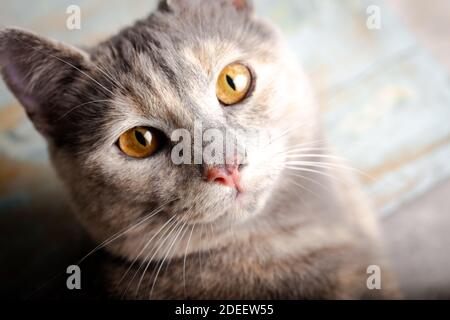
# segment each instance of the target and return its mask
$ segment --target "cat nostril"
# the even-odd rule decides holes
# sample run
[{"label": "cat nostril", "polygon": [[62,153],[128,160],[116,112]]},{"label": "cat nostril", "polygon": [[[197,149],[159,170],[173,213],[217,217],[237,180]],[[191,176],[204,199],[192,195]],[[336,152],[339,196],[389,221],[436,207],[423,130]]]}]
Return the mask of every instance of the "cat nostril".
[{"label": "cat nostril", "polygon": [[222,168],[218,167],[212,167],[208,169],[207,168],[206,179],[207,181],[221,183],[226,183],[228,173]]},{"label": "cat nostril", "polygon": [[239,175],[236,169],[232,170],[228,169],[224,166],[215,166],[208,168],[206,172],[206,180],[209,182],[217,183],[226,186],[232,187],[236,187],[237,181],[239,179]]},{"label": "cat nostril", "polygon": [[218,177],[214,179],[214,182],[221,184],[225,184],[223,185],[227,184],[227,182],[225,178],[221,177]]}]

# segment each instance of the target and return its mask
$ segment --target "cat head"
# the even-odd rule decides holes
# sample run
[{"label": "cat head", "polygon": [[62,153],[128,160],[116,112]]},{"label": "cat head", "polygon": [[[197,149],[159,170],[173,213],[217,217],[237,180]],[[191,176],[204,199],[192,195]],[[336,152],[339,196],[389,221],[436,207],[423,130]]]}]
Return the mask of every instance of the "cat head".
[{"label": "cat head", "polygon": [[[143,220],[119,241],[118,250],[125,254],[162,228],[209,224],[224,225],[243,224],[260,213],[274,187],[280,183],[283,151],[290,142],[292,128],[305,123],[314,123],[313,109],[306,84],[277,30],[254,16],[251,4],[243,0],[199,0],[193,1],[163,0],[154,13],[88,51],[84,51],[17,29],[0,30],[0,63],[5,81],[22,105],[37,129],[47,140],[52,162],[70,192],[74,209],[95,239],[101,240]],[[313,138],[311,129],[299,130],[300,141],[305,142]],[[222,139],[224,148],[207,149],[211,144]]]}]

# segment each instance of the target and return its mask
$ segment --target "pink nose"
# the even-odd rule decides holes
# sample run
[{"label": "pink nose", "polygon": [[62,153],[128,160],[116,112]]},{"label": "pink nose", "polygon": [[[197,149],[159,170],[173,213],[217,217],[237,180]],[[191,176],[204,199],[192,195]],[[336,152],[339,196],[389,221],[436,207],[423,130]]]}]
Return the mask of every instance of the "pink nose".
[{"label": "pink nose", "polygon": [[212,182],[224,185],[230,187],[235,188],[238,192],[242,192],[242,189],[240,185],[240,174],[238,165],[216,165],[207,168],[206,173],[206,179],[208,182]]}]

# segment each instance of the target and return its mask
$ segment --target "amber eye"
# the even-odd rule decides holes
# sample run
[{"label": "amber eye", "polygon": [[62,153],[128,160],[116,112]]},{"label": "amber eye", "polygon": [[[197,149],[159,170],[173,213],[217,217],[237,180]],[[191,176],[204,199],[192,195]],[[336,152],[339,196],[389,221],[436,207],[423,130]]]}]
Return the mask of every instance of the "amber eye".
[{"label": "amber eye", "polygon": [[120,137],[118,141],[118,145],[121,151],[127,155],[134,158],[145,158],[150,156],[157,151],[160,145],[161,141],[161,137],[160,133],[156,130],[151,128],[141,127],[135,127],[123,133]]},{"label": "amber eye", "polygon": [[216,93],[217,97],[223,104],[228,105],[232,105],[237,103],[243,100],[246,96],[250,88],[252,82],[252,78],[250,70],[245,66],[239,63],[235,63],[229,65],[222,70],[218,78],[216,86]]}]

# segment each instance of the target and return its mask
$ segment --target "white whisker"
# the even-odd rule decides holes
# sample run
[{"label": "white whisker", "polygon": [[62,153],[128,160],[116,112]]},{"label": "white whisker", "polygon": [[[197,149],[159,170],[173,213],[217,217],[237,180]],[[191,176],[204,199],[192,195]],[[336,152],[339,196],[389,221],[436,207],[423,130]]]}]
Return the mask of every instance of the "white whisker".
[{"label": "white whisker", "polygon": [[125,234],[136,228],[142,224],[147,221],[158,213],[162,211],[165,205],[175,200],[171,200],[166,202],[147,215],[139,221],[131,226],[126,228],[123,230],[118,232],[101,243],[92,250],[86,255],[78,261],[78,264],[80,264],[87,258],[91,255],[105,246],[119,238]]},{"label": "white whisker", "polygon": [[[175,219],[169,226],[167,232],[166,230],[167,235],[165,236],[164,240],[160,241],[164,236],[163,234],[159,239],[158,243],[156,244],[157,246],[159,242],[159,245],[155,251],[150,259],[148,259],[150,253],[145,257],[143,262],[139,267],[135,274],[136,275],[139,271],[146,260],[147,262],[146,266],[143,271],[135,291],[136,296],[138,295],[139,289],[145,275],[151,263],[156,255],[156,254],[165,242],[169,237],[174,229],[176,229],[176,228],[180,222],[180,220]],[[177,216],[174,215],[171,219],[166,222],[162,228],[157,232],[159,233],[167,223],[171,220]],[[130,284],[133,280],[135,276],[133,276],[132,281],[131,279]]]},{"label": "white whisker", "polygon": [[171,250],[173,247],[180,234],[186,225],[187,224],[187,220],[186,220],[183,225],[181,225],[172,242],[166,252],[166,253],[161,262],[159,265],[158,269],[154,278],[149,297],[149,299],[151,299],[156,282],[157,282],[158,276],[164,263],[171,251]]},{"label": "white whisker", "polygon": [[196,224],[194,223],[191,230],[188,241],[186,247],[183,262],[183,282],[185,298],[187,298],[186,281],[186,261],[187,253],[191,238]]}]

